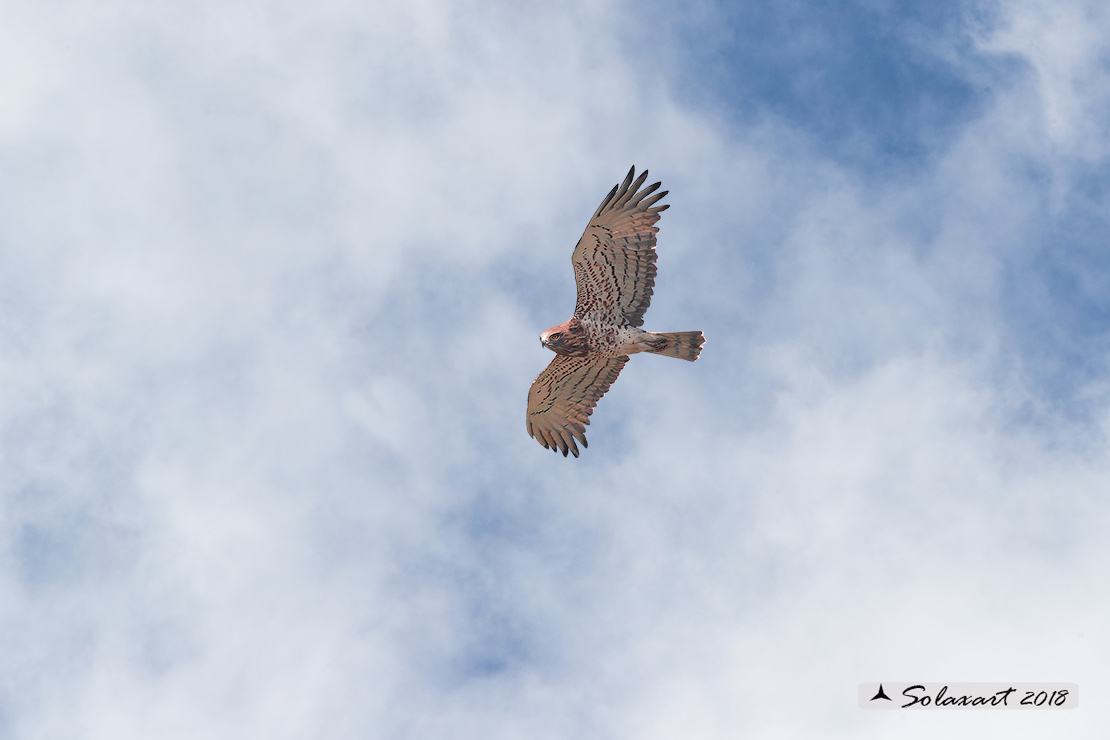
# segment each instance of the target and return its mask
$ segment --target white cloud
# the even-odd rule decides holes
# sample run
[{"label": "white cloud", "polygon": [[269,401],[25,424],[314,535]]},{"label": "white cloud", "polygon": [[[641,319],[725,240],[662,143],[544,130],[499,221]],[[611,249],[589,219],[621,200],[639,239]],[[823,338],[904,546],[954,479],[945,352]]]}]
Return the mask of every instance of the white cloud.
[{"label": "white cloud", "polygon": [[1044,137],[1052,148],[1046,155],[1074,157],[1087,161],[1103,159],[1107,155],[1105,133],[1099,122],[1105,112],[1110,89],[1105,80],[1108,46],[1103,31],[1110,20],[1104,5],[1093,2],[1049,3],[1031,0],[1000,4],[998,22],[981,39],[981,47],[993,53],[1014,55],[1023,60],[1033,70],[1035,90],[1041,104],[1033,110],[1039,115]]},{"label": "white cloud", "polygon": [[[177,8],[87,4],[63,22],[26,5],[2,31],[4,55],[27,63],[6,81],[0,114],[1,424],[0,733],[18,737],[727,737],[890,736],[889,723],[852,705],[856,682],[876,679],[1069,680],[1094,693],[1106,644],[1096,627],[1105,607],[1105,407],[1093,382],[1094,423],[1017,426],[1014,410],[1039,399],[1027,378],[999,371],[1014,361],[998,299],[1001,269],[1028,250],[1053,212],[1029,160],[1068,172],[1105,156],[1097,121],[1103,18],[1093,11],[1013,4],[981,49],[1026,58],[1033,76],[1000,77],[993,100],[926,172],[879,182],[842,168],[774,121],[738,128],[675,103],[627,6],[558,7],[219,3]],[[696,365],[638,356],[600,406],[582,459],[563,461],[526,438],[522,416],[526,385],[547,360],[535,337],[574,305],[568,252],[603,193],[635,161],[672,188],[660,243],[660,277],[648,328],[706,330],[707,352]],[[1009,736],[1088,736],[1104,714],[1089,703],[1070,715],[934,716],[900,724],[901,736],[975,736],[1002,726]],[[811,696],[810,710],[790,708],[784,686]],[[1043,102],[1043,120],[1012,115],[1031,100]],[[1057,203],[1069,198],[1071,180],[1053,185]]]}]

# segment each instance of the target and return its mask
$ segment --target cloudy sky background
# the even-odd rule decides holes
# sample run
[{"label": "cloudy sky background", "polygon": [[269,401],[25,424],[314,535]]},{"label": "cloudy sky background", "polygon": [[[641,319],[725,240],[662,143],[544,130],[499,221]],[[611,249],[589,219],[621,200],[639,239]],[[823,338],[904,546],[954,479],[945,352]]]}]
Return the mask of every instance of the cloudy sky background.
[{"label": "cloudy sky background", "polygon": [[[1110,10],[1098,0],[655,3],[318,2],[68,3],[65,9],[9,0],[0,30],[0,738],[981,738],[1088,738],[1109,724],[1110,502]],[[570,252],[595,205],[634,163],[672,190],[662,225],[656,298],[644,324],[655,331],[703,329],[709,341],[698,364],[637,356],[599,406],[580,460],[542,450],[523,430],[526,387],[550,359],[536,338],[574,308]],[[877,713],[856,708],[856,684],[871,681],[1077,681],[1082,707],[1072,712]]]}]

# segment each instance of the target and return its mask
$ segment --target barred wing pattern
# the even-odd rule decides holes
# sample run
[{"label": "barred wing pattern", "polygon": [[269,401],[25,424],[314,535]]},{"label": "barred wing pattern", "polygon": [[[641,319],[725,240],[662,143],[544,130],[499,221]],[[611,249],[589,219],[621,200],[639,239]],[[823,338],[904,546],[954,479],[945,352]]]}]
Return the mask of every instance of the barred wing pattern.
[{"label": "barred wing pattern", "polygon": [[646,169],[633,183],[634,166],[621,185],[613,188],[594,214],[572,255],[578,294],[574,317],[580,319],[595,319],[607,324],[639,327],[651,300],[656,273],[656,235],[660,229],[654,226],[668,205],[651,207],[669,191],[651,195],[660,186],[659,182],[637,192],[649,174]]},{"label": "barred wing pattern", "polygon": [[623,368],[629,356],[609,357],[570,357],[558,355],[534,381],[529,392],[527,411],[527,431],[546,448],[561,451],[565,458],[569,452],[578,458],[579,452],[575,440],[580,441],[584,448],[588,446],[584,432],[597,401],[604,395]]}]

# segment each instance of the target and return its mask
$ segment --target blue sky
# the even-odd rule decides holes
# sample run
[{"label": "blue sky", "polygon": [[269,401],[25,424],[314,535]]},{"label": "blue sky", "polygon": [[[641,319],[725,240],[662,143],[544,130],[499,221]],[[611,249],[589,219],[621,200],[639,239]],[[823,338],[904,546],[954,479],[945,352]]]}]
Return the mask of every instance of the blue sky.
[{"label": "blue sky", "polygon": [[[0,736],[18,738],[672,738],[1090,737],[1108,721],[1097,701],[1105,676],[1110,462],[1108,193],[1110,13],[1096,2],[825,2],[542,5],[318,1],[314,3],[74,4],[64,17],[33,3],[9,3],[0,40],[0,564]],[[598,202],[634,163],[669,188],[649,330],[704,330],[708,345],[697,364],[636,356],[594,413],[589,447],[578,460],[551,455],[523,431],[526,388],[550,358],[536,338],[575,306],[569,253]],[[872,680],[1078,682],[1083,707],[1068,713],[867,713],[855,707],[856,684]]]}]

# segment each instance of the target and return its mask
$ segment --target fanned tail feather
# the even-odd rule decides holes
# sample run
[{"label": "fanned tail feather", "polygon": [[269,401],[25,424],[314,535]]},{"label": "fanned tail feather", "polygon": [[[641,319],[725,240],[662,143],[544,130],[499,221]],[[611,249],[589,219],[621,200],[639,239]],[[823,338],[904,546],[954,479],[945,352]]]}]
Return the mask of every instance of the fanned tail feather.
[{"label": "fanned tail feather", "polygon": [[652,333],[656,339],[663,340],[658,347],[650,350],[655,353],[691,361],[697,360],[705,340],[701,331],[691,331],[687,332],[667,333]]}]

